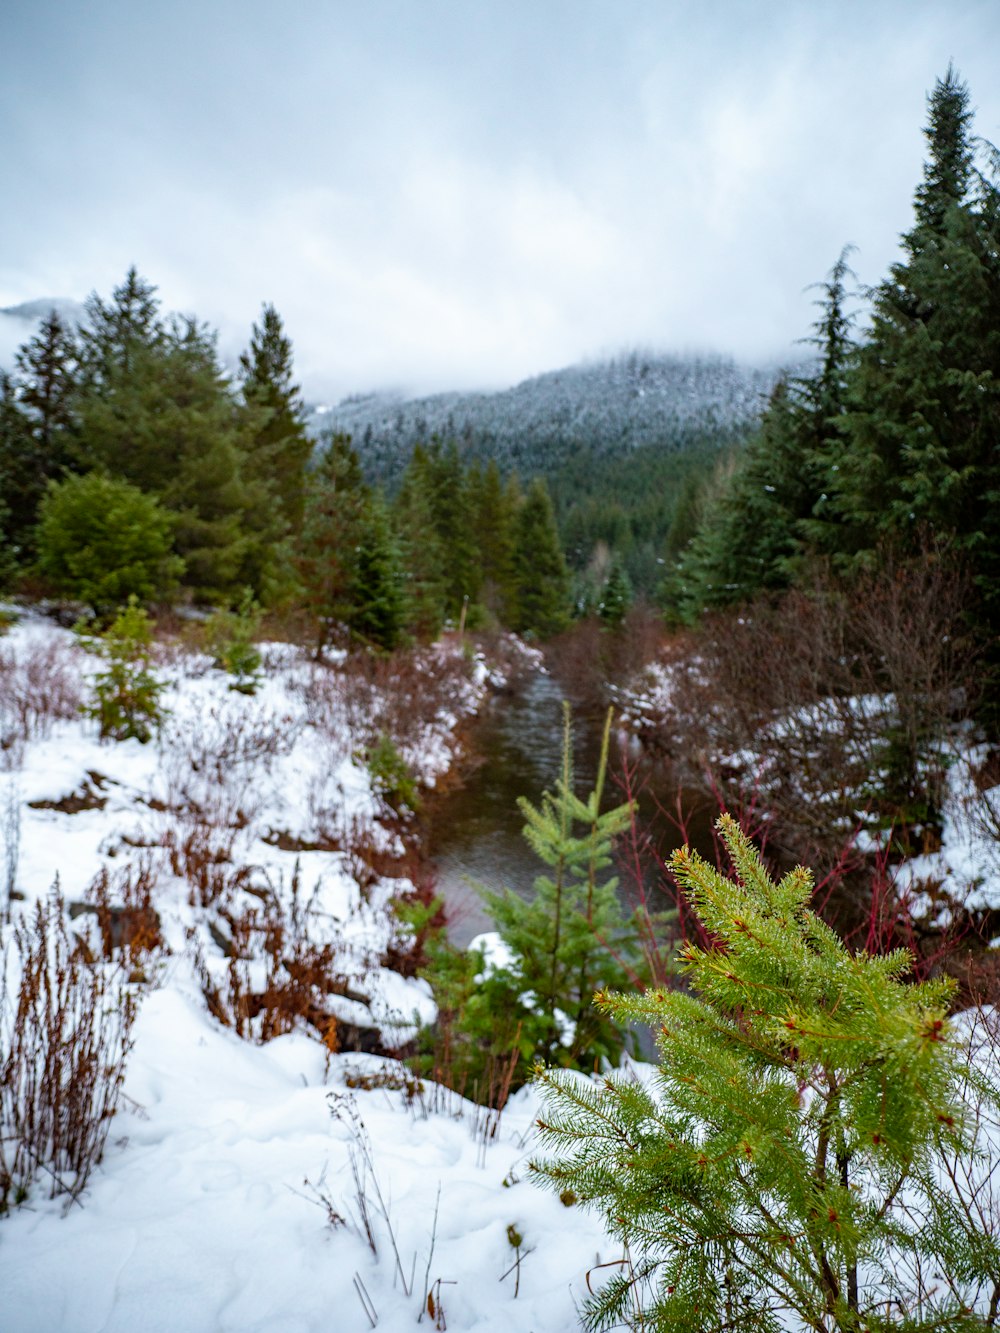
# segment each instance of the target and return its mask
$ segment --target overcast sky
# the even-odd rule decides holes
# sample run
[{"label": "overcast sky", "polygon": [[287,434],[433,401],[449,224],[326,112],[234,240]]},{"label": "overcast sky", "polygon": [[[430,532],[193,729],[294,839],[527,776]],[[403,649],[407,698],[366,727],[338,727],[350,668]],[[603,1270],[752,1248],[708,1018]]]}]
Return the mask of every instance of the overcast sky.
[{"label": "overcast sky", "polygon": [[47,296],[107,295],[131,263],[158,286],[166,307],[195,313],[220,329],[223,348],[240,347],[265,300],[277,305],[295,346],[298,375],[313,398],[394,385],[415,391],[495,386],[626,346],[716,350],[759,361],[784,356],[811,319],[807,285],[822,278],[846,242],[858,246],[853,265],[863,281],[876,282],[894,256],[921,168],[926,94],[951,59],[970,85],[978,133],[1000,142],[1000,3],[966,0],[351,0],[5,0],[0,48],[0,122],[4,186],[0,223],[0,306]]}]

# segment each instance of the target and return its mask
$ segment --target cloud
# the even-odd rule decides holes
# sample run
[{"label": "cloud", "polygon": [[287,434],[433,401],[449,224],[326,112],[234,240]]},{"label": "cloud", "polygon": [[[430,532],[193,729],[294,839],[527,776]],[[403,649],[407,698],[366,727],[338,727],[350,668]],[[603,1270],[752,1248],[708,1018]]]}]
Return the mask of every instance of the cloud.
[{"label": "cloud", "polygon": [[43,0],[16,9],[0,59],[0,105],[15,203],[0,215],[0,303],[109,290],[132,262],[158,286],[166,304],[208,318],[233,358],[265,300],[276,303],[295,342],[299,375],[313,397],[393,384],[420,390],[497,385],[624,344],[714,348],[757,360],[786,354],[811,319],[809,283],[820,280],[846,242],[857,243],[860,276],[875,282],[893,257],[920,170],[925,93],[952,57],[971,85],[980,133],[1000,138],[1000,100],[992,70],[1000,23],[992,5],[848,0],[835,8],[794,3],[702,5],[675,0],[515,0],[473,6],[462,0],[371,0],[359,6],[307,0],[281,13],[257,0],[151,7],[101,0],[79,12]]}]

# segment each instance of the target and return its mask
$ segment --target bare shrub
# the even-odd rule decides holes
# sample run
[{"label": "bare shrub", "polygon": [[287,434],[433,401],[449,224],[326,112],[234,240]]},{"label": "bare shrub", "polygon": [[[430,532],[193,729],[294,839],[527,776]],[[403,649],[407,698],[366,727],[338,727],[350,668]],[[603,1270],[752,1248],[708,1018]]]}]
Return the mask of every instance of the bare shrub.
[{"label": "bare shrub", "polygon": [[277,715],[259,703],[240,695],[210,703],[195,714],[170,722],[163,739],[164,778],[171,805],[210,814],[213,822],[243,825],[248,821],[247,811],[255,805],[252,792],[261,775],[270,773],[276,760],[292,752],[300,728],[290,716]]},{"label": "bare shrub", "polygon": [[546,646],[546,658],[575,705],[585,711],[603,709],[616,696],[617,688],[640,673],[646,665],[659,657],[666,647],[666,634],[661,615],[645,602],[638,602],[628,609],[622,625],[612,628],[594,615],[578,622]]},{"label": "bare shrub", "polygon": [[973,664],[959,627],[969,588],[968,577],[943,550],[929,546],[919,558],[904,563],[887,552],[880,567],[847,584],[820,570],[809,588],[707,620],[687,657],[673,665],[671,701],[660,721],[659,748],[686,764],[685,777],[715,788],[729,807],[754,798],[772,817],[772,840],[793,860],[826,864],[837,858],[865,810],[870,810],[908,850],[914,837],[923,851],[940,817],[948,759],[946,748],[954,724],[970,710]]},{"label": "bare shrub", "polygon": [[213,935],[229,952],[224,969],[209,964],[203,949],[196,945],[195,960],[206,1001],[215,1018],[244,1039],[262,1044],[303,1024],[309,1025],[331,1053],[343,1048],[382,1051],[376,1029],[338,1020],[331,1007],[332,996],[368,1008],[368,998],[349,977],[344,966],[348,952],[336,924],[316,909],[315,898],[304,900],[297,868],[288,892],[268,893],[258,904],[232,903],[220,909]]},{"label": "bare shrub", "polygon": [[469,694],[471,663],[446,640],[424,648],[401,651],[388,656],[366,651],[353,652],[336,665],[314,664],[302,688],[308,704],[310,718],[322,730],[339,737],[347,729],[354,743],[364,749],[376,743],[381,736],[388,736],[409,763],[418,757],[428,729],[443,716],[462,712],[462,697]]},{"label": "bare shrub", "polygon": [[126,1062],[138,1003],[120,971],[88,966],[66,926],[65,904],[56,886],[46,901],[37,904],[34,913],[18,920],[8,938],[4,954],[4,983],[0,1000],[0,1212],[25,1200],[36,1177],[43,1173],[49,1178],[51,1198],[63,1193],[77,1200],[96,1164],[101,1160],[111,1121],[120,1104]]},{"label": "bare shrub", "polygon": [[131,980],[146,980],[145,970],[150,957],[164,947],[160,919],[152,901],[156,880],[151,858],[145,855],[112,871],[106,866],[95,876],[85,893],[85,905],[93,909],[96,920],[102,955],[105,960],[118,960],[126,967]]},{"label": "bare shrub", "polygon": [[74,646],[62,637],[47,636],[30,639],[27,643],[7,643],[0,645],[0,762],[6,768],[19,763],[26,743],[34,739],[44,739],[50,732],[54,722],[74,719],[79,713],[81,699],[77,652]]},{"label": "bare shrub", "polygon": [[3,898],[0,904],[0,922],[10,917],[12,905],[17,889],[17,878],[20,854],[21,816],[20,791],[11,779],[4,788],[0,810],[0,838],[3,844]]}]

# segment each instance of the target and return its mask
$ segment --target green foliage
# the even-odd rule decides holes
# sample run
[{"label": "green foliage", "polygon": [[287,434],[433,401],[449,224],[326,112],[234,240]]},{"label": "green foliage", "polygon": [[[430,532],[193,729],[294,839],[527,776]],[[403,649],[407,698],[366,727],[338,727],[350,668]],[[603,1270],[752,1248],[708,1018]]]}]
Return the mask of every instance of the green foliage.
[{"label": "green foliage", "polygon": [[663,1060],[650,1084],[614,1075],[592,1085],[554,1071],[538,1070],[545,1098],[542,1141],[557,1155],[534,1168],[556,1193],[570,1189],[598,1212],[626,1249],[619,1271],[587,1304],[588,1325],[681,1330],[811,1329],[849,1333],[896,1328],[910,1331],[978,1327],[1000,1265],[998,1236],[977,1233],[941,1186],[943,1155],[966,1149],[966,1100],[973,1077],[946,1019],[952,982],[906,983],[910,958],[904,949],[884,957],[856,956],[808,908],[812,877],[800,867],[775,884],[734,820],[724,815],[718,825],[736,873],[728,880],[686,848],[675,854],[671,867],[713,945],[685,948],[681,957],[692,989],[597,997],[599,1010],[619,1022],[647,1022],[655,1033]]},{"label": "green foliage", "polygon": [[365,762],[373,782],[374,789],[397,811],[408,810],[415,813],[420,810],[420,800],[417,780],[390,736],[382,732],[376,742],[365,753]]},{"label": "green foliage", "polygon": [[389,652],[399,644],[405,623],[404,581],[399,552],[381,493],[377,491],[369,495],[361,514],[357,544],[354,551],[353,580],[349,588],[350,603],[346,619],[352,635],[364,643]]},{"label": "green foliage", "polygon": [[512,890],[483,896],[512,961],[508,968],[494,973],[493,984],[507,986],[509,1007],[531,1017],[536,1057],[587,1068],[601,1058],[617,1058],[624,1045],[622,1030],[592,1008],[594,991],[633,980],[640,950],[637,925],[624,916],[617,896],[618,878],[604,873],[610,868],[612,843],[630,824],[631,806],[626,803],[601,812],[607,764],[611,717],[608,713],[595,787],[584,802],[573,792],[571,728],[566,705],[562,771],[553,791],[544,793],[538,808],[522,797],[518,803],[525,818],[524,838],[549,871],[535,879],[533,897],[527,901]]},{"label": "green foliage", "polygon": [[94,700],[82,711],[99,723],[101,738],[119,741],[134,738],[146,744],[163,723],[164,715],[160,701],[164,686],[151,671],[152,628],[147,614],[132,596],[104,634],[97,636],[83,635],[82,640],[87,648],[101,656],[107,668],[93,677]]},{"label": "green foliage", "polygon": [[546,792],[537,808],[524,798],[518,804],[525,817],[524,837],[549,871],[536,879],[530,901],[511,891],[482,894],[499,933],[502,948],[488,960],[482,950],[458,950],[442,936],[430,942],[425,976],[431,984],[440,1014],[434,1031],[422,1033],[418,1070],[495,1107],[526,1080],[531,1060],[541,1058],[589,1070],[601,1059],[617,1060],[628,1041],[621,1025],[594,1010],[591,997],[598,988],[627,984],[641,970],[639,925],[624,916],[617,897],[618,879],[608,875],[613,841],[630,823],[631,807],[627,804],[600,811],[606,776],[611,716],[609,712],[595,787],[584,802],[573,793],[572,740],[567,705],[561,773],[552,792]]},{"label": "green foliage", "polygon": [[309,479],[302,527],[297,547],[296,563],[303,590],[303,602],[317,626],[317,653],[321,654],[325,648],[349,622],[353,606],[358,564],[358,552],[369,491],[363,480],[358,456],[348,435],[331,435],[324,440],[324,448]]},{"label": "green foliage", "polygon": [[218,664],[235,678],[230,688],[244,694],[253,695],[259,685],[262,657],[255,641],[260,631],[261,611],[253,596],[252,589],[246,588],[236,610],[223,610],[215,613],[205,625],[206,645]]},{"label": "green foliage", "polygon": [[247,478],[260,482],[278,510],[286,531],[297,530],[302,520],[307,465],[312,454],[312,442],[305,430],[303,404],[299,387],[293,382],[293,353],[280,316],[273,305],[264,304],[260,323],[253,326],[250,347],[240,358],[240,372],[247,428],[245,445]]},{"label": "green foliage", "polygon": [[183,569],[182,561],[171,553],[172,520],[155,498],[127,482],[95,471],[80,475],[71,475],[61,482],[50,482],[41,504],[37,534],[37,568],[61,591],[87,602],[101,614],[132,596],[148,600],[169,593]]},{"label": "green foliage", "polygon": [[516,513],[514,528],[513,626],[517,631],[547,638],[565,628],[569,621],[570,588],[568,572],[559,539],[551,501],[544,483],[536,477]]},{"label": "green foliage", "polygon": [[616,629],[621,626],[632,602],[632,589],[621,558],[616,556],[612,560],[605,585],[597,608],[600,619],[611,629]]}]

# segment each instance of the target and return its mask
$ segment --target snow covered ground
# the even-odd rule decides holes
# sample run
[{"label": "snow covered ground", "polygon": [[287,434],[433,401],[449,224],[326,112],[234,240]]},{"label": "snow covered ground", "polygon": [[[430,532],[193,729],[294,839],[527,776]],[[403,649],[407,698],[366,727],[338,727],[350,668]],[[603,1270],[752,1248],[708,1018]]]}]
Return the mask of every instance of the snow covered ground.
[{"label": "snow covered ground", "polygon": [[[536,1104],[530,1089],[515,1096],[494,1124],[481,1109],[433,1085],[416,1088],[398,1063],[379,1056],[331,1051],[303,1026],[260,1046],[210,1016],[203,993],[207,976],[224,996],[232,962],[225,954],[242,912],[251,921],[265,897],[285,904],[297,882],[318,943],[333,947],[346,994],[329,996],[330,1011],[346,1022],[401,1038],[434,1009],[425,984],[390,971],[379,961],[395,928],[386,904],[406,883],[378,871],[401,851],[400,838],[360,756],[387,707],[375,684],[317,672],[293,650],[274,645],[260,692],[247,698],[203,657],[174,651],[159,661],[167,719],[158,741],[100,743],[95,723],[79,717],[74,690],[101,665],[52,624],[27,617],[0,640],[0,866],[17,916],[45,897],[56,878],[70,905],[91,899],[102,870],[113,894],[144,866],[152,877],[163,944],[149,961],[120,1108],[100,1163],[79,1200],[49,1199],[45,1176],[36,1177],[28,1200],[0,1221],[0,1327],[6,1333],[159,1333],[397,1329],[423,1322],[429,1328],[559,1330],[572,1328],[587,1269],[612,1253],[597,1221],[526,1181]],[[410,727],[399,748],[428,784],[452,762],[456,724],[479,706],[487,688],[488,666],[440,645],[414,668],[446,679],[446,704]],[[72,929],[98,951],[97,917],[83,910]],[[244,986],[262,985],[265,960],[245,963]]]}]

